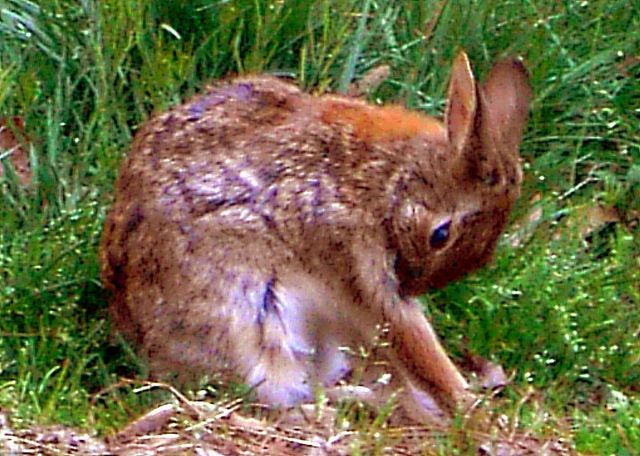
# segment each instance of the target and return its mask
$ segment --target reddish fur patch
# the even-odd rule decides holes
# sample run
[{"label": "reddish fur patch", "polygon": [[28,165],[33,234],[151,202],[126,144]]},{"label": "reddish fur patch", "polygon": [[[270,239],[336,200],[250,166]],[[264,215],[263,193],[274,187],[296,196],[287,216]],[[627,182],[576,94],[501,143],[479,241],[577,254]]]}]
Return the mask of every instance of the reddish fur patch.
[{"label": "reddish fur patch", "polygon": [[[26,135],[24,131],[24,122],[21,117],[15,116],[10,121],[6,118],[0,117],[0,155],[10,150],[11,153],[8,159],[12,164],[21,184],[26,186],[31,182],[32,176],[32,172],[30,166],[29,155],[27,150],[20,141],[25,139]],[[0,164],[0,176],[4,176],[4,170],[2,164]],[[18,138],[13,132],[18,133]],[[8,126],[11,121],[12,127]]]},{"label": "reddish fur patch", "polygon": [[355,135],[365,142],[369,143],[391,141],[410,138],[422,134],[432,136],[434,140],[444,140],[446,136],[446,131],[442,122],[432,117],[405,109],[399,106],[374,107],[366,104],[334,99],[335,100],[327,100],[322,108],[321,117],[325,123],[349,123],[353,128]]}]

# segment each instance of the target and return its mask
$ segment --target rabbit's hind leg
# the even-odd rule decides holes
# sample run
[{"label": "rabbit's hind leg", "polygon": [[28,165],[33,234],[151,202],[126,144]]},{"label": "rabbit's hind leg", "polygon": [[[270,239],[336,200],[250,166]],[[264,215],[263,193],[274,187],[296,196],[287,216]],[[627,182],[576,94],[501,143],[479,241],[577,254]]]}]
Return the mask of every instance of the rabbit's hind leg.
[{"label": "rabbit's hind leg", "polygon": [[307,315],[305,303],[288,294],[276,277],[271,277],[263,282],[261,293],[253,293],[253,302],[249,303],[254,313],[253,344],[244,348],[242,341],[237,347],[241,354],[245,381],[254,387],[259,400],[272,405],[291,406],[310,401],[313,396],[313,377],[312,373],[315,345],[308,331]]}]

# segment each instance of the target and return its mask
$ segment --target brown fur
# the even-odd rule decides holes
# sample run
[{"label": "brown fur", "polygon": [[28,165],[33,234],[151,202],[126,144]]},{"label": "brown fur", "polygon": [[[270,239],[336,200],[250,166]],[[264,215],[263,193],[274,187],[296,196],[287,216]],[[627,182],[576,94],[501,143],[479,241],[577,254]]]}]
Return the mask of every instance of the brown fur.
[{"label": "brown fur", "polygon": [[[102,279],[112,293],[111,314],[115,327],[138,345],[157,371],[195,374],[223,373],[254,385],[259,399],[273,405],[292,405],[309,399],[314,384],[332,385],[345,376],[351,361],[339,347],[356,346],[370,340],[380,325],[388,326],[390,346],[386,356],[405,385],[418,385],[412,398],[427,397],[447,407],[469,398],[467,383],[447,356],[414,296],[453,280],[487,263],[518,193],[521,179],[518,150],[531,96],[524,67],[513,59],[497,63],[481,88],[476,85],[465,54],[460,54],[453,65],[445,123],[398,107],[378,107],[340,96],[312,97],[287,82],[265,76],[242,78],[216,85],[189,102],[151,119],[138,133],[116,185],[116,200],[106,222],[101,245]],[[417,406],[419,417],[433,414],[430,404]]]},{"label": "brown fur", "polygon": [[[11,162],[21,185],[27,186],[31,183],[32,177],[32,173],[29,158],[28,148],[26,146],[26,138],[24,122],[21,117],[4,118],[0,117],[0,156],[7,157],[7,161]],[[4,168],[0,162],[0,177],[4,176]]]}]

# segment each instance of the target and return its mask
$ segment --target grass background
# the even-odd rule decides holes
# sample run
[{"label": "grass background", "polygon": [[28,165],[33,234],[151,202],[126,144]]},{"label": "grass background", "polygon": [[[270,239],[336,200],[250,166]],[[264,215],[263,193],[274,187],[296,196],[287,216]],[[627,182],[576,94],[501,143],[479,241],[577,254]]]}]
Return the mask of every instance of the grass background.
[{"label": "grass background", "polygon": [[[11,411],[13,424],[62,423],[109,433],[158,400],[157,394],[136,394],[132,388],[110,388],[122,376],[134,377],[140,371],[131,354],[110,343],[105,298],[98,279],[97,244],[118,166],[138,126],[153,112],[163,110],[196,92],[208,80],[230,74],[267,71],[294,76],[309,90],[344,90],[351,80],[382,64],[391,65],[391,77],[370,97],[374,100],[395,100],[432,114],[441,114],[451,62],[458,49],[467,49],[477,74],[485,74],[497,57],[520,54],[528,65],[535,94],[530,123],[522,147],[526,176],[524,192],[513,217],[514,222],[491,267],[424,298],[432,320],[454,356],[466,350],[499,362],[514,378],[500,409],[541,434],[559,432],[582,454],[638,454],[640,447],[640,49],[640,3],[614,0],[433,1],[399,2],[387,0],[243,1],[41,0],[0,0],[0,114],[24,116],[34,174],[33,184],[23,189],[9,170],[0,179],[0,408]],[[614,213],[614,220],[602,221],[598,208]],[[443,442],[443,455],[456,443]]]}]

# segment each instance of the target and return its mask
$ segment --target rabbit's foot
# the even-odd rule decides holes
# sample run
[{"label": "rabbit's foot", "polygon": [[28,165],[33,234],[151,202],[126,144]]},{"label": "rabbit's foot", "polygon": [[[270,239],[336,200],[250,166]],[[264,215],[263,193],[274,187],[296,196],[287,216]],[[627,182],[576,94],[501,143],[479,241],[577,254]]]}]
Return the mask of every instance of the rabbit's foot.
[{"label": "rabbit's foot", "polygon": [[254,386],[257,396],[260,401],[271,405],[289,407],[311,401],[313,397],[313,390],[309,374],[310,364],[309,360],[311,352],[307,350],[286,336],[285,332],[279,331],[276,336],[272,337],[269,343],[262,346],[258,357],[254,360],[254,364],[250,366],[246,377],[247,383]]},{"label": "rabbit's foot", "polygon": [[388,404],[390,400],[396,401],[405,412],[407,417],[411,420],[420,423],[446,425],[449,421],[449,414],[432,395],[425,391],[407,383],[403,388],[393,391],[389,388],[383,388],[379,391],[365,386],[355,385],[340,385],[325,389],[325,393],[331,403],[343,400],[353,400],[362,402],[378,410]]},{"label": "rabbit's foot", "polygon": [[381,405],[378,404],[379,400],[372,389],[368,387],[356,385],[338,385],[325,389],[325,393],[331,402],[337,402],[343,400],[355,400],[376,406]]},{"label": "rabbit's foot", "polygon": [[445,425],[449,423],[450,417],[448,413],[431,394],[424,390],[416,387],[408,381],[400,395],[399,402],[409,418],[416,422],[441,425]]}]

